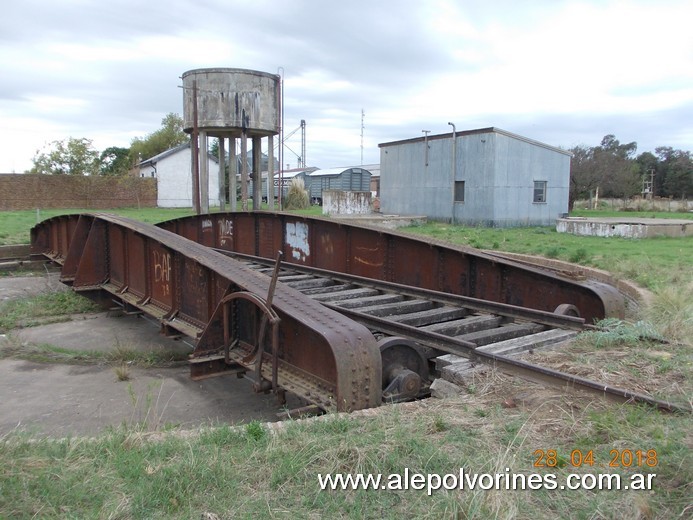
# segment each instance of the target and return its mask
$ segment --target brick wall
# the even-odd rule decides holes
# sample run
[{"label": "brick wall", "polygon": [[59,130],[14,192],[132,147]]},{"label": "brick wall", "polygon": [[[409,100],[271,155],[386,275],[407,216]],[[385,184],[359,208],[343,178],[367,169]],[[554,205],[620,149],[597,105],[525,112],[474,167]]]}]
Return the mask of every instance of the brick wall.
[{"label": "brick wall", "polygon": [[115,178],[109,177],[93,177],[60,175],[24,174],[0,174],[0,210],[18,210],[40,208],[106,209],[124,207],[156,207],[157,199],[156,179],[132,177]]}]

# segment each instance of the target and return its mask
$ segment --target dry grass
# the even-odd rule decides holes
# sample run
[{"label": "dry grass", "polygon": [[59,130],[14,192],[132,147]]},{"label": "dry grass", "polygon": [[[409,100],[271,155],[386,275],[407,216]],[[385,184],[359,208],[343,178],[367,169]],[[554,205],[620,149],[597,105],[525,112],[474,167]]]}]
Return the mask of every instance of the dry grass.
[{"label": "dry grass", "polygon": [[679,285],[673,285],[665,287],[655,292],[654,298],[646,312],[650,320],[664,337],[668,338],[672,341],[682,343],[688,346],[693,346],[693,281]]},{"label": "dry grass", "polygon": [[116,376],[117,381],[123,382],[131,379],[131,373],[130,369],[127,364],[122,364],[114,367],[114,372]]},{"label": "dry grass", "polygon": [[292,178],[287,194],[284,200],[285,208],[287,210],[299,210],[308,208],[310,205],[309,194],[305,187],[303,179],[299,178]]},{"label": "dry grass", "polygon": [[[614,405],[576,393],[565,394],[501,374],[491,369],[475,375],[474,392],[454,399],[418,401],[350,414],[338,414],[274,425],[254,423],[240,427],[203,428],[192,432],[171,431],[152,435],[140,429],[118,431],[90,440],[32,441],[31,450],[22,438],[6,438],[0,445],[0,476],[6,484],[0,502],[0,516],[38,516],[200,518],[203,513],[215,518],[515,518],[523,519],[562,518],[641,518],[664,519],[685,517],[691,483],[690,448],[693,441],[687,418],[663,415],[643,407]],[[319,491],[317,475],[328,473],[404,474],[405,469],[422,474],[459,474],[460,467],[469,473],[544,475],[607,471],[628,476],[643,468],[575,468],[566,463],[572,450],[592,450],[598,463],[608,462],[611,449],[656,449],[659,454],[655,491],[523,491],[474,489],[426,491],[367,490]],[[552,468],[535,468],[537,450],[555,449],[564,465]]]}]

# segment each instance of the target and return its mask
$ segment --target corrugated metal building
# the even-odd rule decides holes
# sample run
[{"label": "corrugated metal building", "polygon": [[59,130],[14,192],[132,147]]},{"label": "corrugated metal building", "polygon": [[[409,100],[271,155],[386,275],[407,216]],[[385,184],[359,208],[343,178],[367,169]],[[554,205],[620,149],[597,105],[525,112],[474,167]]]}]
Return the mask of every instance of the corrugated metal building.
[{"label": "corrugated metal building", "polygon": [[367,164],[362,167],[367,170],[371,173],[370,188],[371,193],[372,197],[379,197],[380,191],[380,164]]},{"label": "corrugated metal building", "polygon": [[321,203],[322,199],[322,191],[327,190],[354,191],[370,191],[371,174],[368,170],[358,167],[349,167],[345,168],[333,168],[316,170],[307,174],[304,180],[312,201],[316,203]]},{"label": "corrugated metal building", "polygon": [[534,225],[552,225],[561,214],[568,212],[571,153],[497,128],[495,127],[460,132],[437,135],[380,144],[381,163],[380,200],[382,213],[425,215],[434,220],[499,227]]},{"label": "corrugated metal building", "polygon": [[[307,188],[308,181],[306,177],[308,173],[317,169],[317,168],[312,167],[306,169],[298,168],[300,169],[284,170],[282,173],[282,177],[281,181],[283,189],[282,190],[282,197],[286,197],[291,181],[295,178],[300,178],[304,180],[304,184]],[[267,198],[268,194],[267,185],[268,172],[266,170],[262,172],[262,198],[263,202],[267,202]],[[279,194],[279,185],[280,181],[278,172],[275,172],[273,180],[274,192],[274,197],[277,201]],[[253,179],[251,178],[249,182],[249,193],[253,193]],[[240,174],[237,174],[237,186],[240,186],[241,179]]]}]

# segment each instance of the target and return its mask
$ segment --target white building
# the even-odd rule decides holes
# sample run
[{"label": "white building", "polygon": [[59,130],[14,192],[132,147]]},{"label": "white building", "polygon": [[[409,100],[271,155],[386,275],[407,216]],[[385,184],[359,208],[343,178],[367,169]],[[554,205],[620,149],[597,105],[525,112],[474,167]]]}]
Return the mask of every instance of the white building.
[{"label": "white building", "polygon": [[[152,177],[157,179],[157,207],[192,207],[192,170],[191,149],[190,142],[170,149],[140,163],[140,177]],[[217,159],[209,154],[208,159],[209,183],[208,198],[210,206],[219,206],[219,186],[218,182],[219,168]]]}]

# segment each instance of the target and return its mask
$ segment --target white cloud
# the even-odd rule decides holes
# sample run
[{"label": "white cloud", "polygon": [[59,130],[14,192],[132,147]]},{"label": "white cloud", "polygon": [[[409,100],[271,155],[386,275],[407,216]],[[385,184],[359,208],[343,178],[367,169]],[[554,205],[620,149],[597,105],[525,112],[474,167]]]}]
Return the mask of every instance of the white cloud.
[{"label": "white cloud", "polygon": [[447,121],[455,121],[459,130],[484,126],[499,126],[556,145],[597,144],[604,134],[613,133],[623,141],[638,141],[641,152],[663,144],[690,150],[693,131],[693,33],[689,28],[693,7],[689,1],[512,1],[356,1],[343,3],[296,0],[288,4],[272,2],[172,1],[153,0],[145,5],[128,0],[65,2],[57,4],[48,0],[28,0],[11,4],[0,21],[0,66],[4,77],[0,89],[0,171],[29,169],[34,152],[47,142],[68,137],[88,137],[97,147],[128,146],[133,137],[155,131],[167,112],[183,112],[179,76],[188,69],[208,67],[236,67],[275,72],[284,67],[286,129],[294,129],[302,118],[307,122],[307,155],[309,163],[324,167],[360,161],[361,108],[365,110],[364,161],[379,161],[377,143],[418,136],[423,127],[436,133],[450,131]]}]

